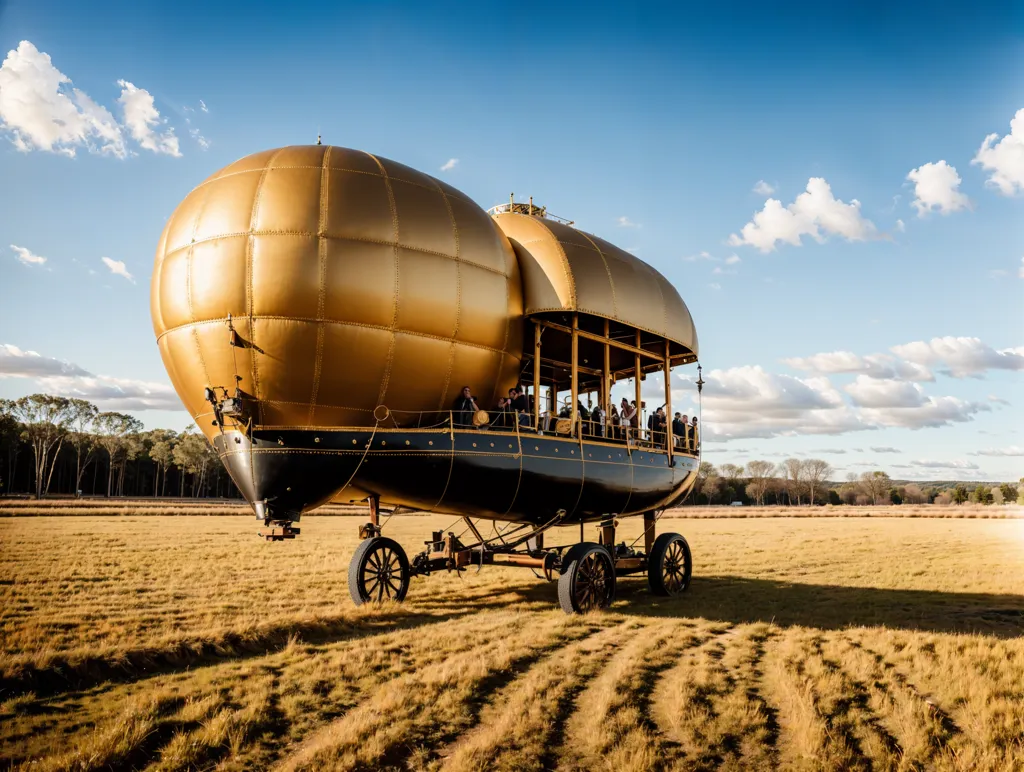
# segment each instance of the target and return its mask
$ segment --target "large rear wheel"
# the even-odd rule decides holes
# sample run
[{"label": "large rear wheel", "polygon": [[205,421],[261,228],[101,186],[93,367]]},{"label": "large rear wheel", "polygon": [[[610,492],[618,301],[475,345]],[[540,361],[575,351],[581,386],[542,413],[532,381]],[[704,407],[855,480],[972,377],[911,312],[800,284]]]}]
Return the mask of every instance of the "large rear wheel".
[{"label": "large rear wheel", "polygon": [[663,596],[674,596],[683,592],[689,587],[692,571],[692,556],[687,542],[682,535],[671,533],[665,533],[658,536],[653,545],[648,560],[648,576],[650,589],[653,594]]},{"label": "large rear wheel", "polygon": [[408,559],[402,547],[392,539],[377,536],[366,539],[357,547],[350,564],[348,579],[349,590],[354,603],[358,606],[368,602],[379,603],[391,600],[402,601],[405,597],[410,583],[410,571]]},{"label": "large rear wheel", "polygon": [[573,547],[565,556],[564,570],[558,581],[558,598],[563,611],[570,614],[581,613],[604,608],[610,605],[614,598],[615,590],[615,571],[611,556],[605,547],[592,543],[582,543]]}]

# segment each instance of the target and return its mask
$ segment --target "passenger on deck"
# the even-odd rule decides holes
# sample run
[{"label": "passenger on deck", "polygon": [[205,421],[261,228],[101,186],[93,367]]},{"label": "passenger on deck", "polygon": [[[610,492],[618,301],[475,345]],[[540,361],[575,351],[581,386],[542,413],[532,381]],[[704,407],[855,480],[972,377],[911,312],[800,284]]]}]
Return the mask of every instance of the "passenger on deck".
[{"label": "passenger on deck", "polygon": [[469,386],[464,386],[460,395],[453,401],[453,418],[455,425],[464,427],[471,426],[474,413],[479,410],[477,404]]},{"label": "passenger on deck", "polygon": [[517,389],[515,387],[508,389],[508,398],[499,398],[497,409],[501,412],[501,416],[498,422],[499,425],[506,428],[511,428],[514,426],[512,417],[513,409],[513,403],[517,395]]},{"label": "passenger on deck", "polygon": [[698,419],[695,415],[692,419],[691,434],[692,439],[691,442],[693,451],[697,451],[699,447],[698,422]]},{"label": "passenger on deck", "polygon": [[677,448],[685,447],[686,429],[686,417],[682,416],[680,412],[676,412],[672,422],[672,426],[674,445]]},{"label": "passenger on deck", "polygon": [[635,401],[631,403],[624,397],[621,402],[620,421],[620,425],[622,429],[622,438],[628,440],[631,436],[636,434],[630,430],[636,427],[638,419]]},{"label": "passenger on deck", "polygon": [[601,437],[605,437],[605,423],[606,419],[600,401],[590,415],[591,425],[589,433],[594,436]]},{"label": "passenger on deck", "polygon": [[667,417],[664,410],[664,406],[661,406],[652,414],[650,422],[651,435],[650,439],[653,444],[659,445],[665,442],[667,429]]},{"label": "passenger on deck", "polygon": [[529,400],[524,391],[517,387],[509,391],[515,393],[511,400],[510,407],[512,412],[516,415],[519,425],[524,426],[530,426],[531,423],[530,418],[531,413]]},{"label": "passenger on deck", "polygon": [[620,435],[620,418],[618,410],[614,403],[612,403],[607,417],[608,437],[612,439],[618,439]]}]

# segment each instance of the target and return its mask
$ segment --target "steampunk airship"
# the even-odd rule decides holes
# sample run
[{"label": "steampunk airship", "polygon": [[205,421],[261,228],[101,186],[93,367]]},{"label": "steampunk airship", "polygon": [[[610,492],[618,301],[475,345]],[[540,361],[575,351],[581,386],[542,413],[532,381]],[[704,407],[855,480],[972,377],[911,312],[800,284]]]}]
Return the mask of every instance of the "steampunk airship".
[{"label": "steampunk airship", "polygon": [[[646,572],[652,592],[671,596],[687,589],[692,571],[691,551],[681,534],[654,532],[658,513],[684,497],[694,484],[700,457],[696,427],[674,437],[671,421],[657,434],[635,420],[628,426],[584,419],[581,396],[595,397],[607,412],[614,383],[632,379],[638,407],[642,382],[651,372],[663,375],[668,416],[672,416],[671,368],[697,362],[698,341],[691,315],[674,287],[651,265],[531,203],[510,202],[486,211],[456,188],[406,166],[365,152],[319,144],[281,148],[249,155],[217,172],[191,191],[168,220],[157,249],[151,289],[152,316],[160,352],[174,387],[262,523],[269,540],[295,538],[301,515],[330,501],[367,502],[369,514],[349,569],[349,590],[356,604],[404,599],[412,576],[493,564],[527,567],[558,583],[558,600],[569,614],[609,605],[618,575]],[[424,551],[409,559],[400,545],[383,534],[381,514],[415,510],[464,517],[466,532],[433,532]],[[615,542],[617,518],[643,516],[643,547]],[[570,545],[544,544],[549,528],[579,524],[580,541]],[[498,399],[520,383],[525,393],[512,410],[492,411]],[[598,525],[598,541],[584,540],[584,524]],[[485,536],[479,521],[492,521],[493,536]],[[555,401],[564,393],[569,400],[560,414]]]}]

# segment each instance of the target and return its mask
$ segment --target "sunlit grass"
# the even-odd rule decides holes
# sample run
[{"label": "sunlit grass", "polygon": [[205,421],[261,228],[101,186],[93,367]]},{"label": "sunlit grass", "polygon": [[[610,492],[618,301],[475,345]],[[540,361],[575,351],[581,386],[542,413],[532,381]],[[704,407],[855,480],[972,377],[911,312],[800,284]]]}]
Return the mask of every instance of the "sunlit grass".
[{"label": "sunlit grass", "polygon": [[[45,769],[145,768],[430,769],[765,769],[778,768],[1006,769],[1024,766],[1024,524],[1019,520],[835,518],[663,519],[658,529],[683,532],[694,550],[695,577],[689,594],[677,599],[653,598],[640,577],[620,580],[619,597],[606,613],[567,618],[557,607],[555,588],[524,570],[493,568],[414,580],[406,604],[356,609],[348,598],[345,575],[362,517],[309,517],[295,542],[262,543],[251,517],[165,517],[151,516],[0,518],[0,764]],[[384,530],[414,553],[432,530],[462,528],[454,517],[394,517]],[[628,543],[641,534],[638,521],[626,520],[618,533]],[[549,544],[577,540],[578,528],[548,535]]]}]

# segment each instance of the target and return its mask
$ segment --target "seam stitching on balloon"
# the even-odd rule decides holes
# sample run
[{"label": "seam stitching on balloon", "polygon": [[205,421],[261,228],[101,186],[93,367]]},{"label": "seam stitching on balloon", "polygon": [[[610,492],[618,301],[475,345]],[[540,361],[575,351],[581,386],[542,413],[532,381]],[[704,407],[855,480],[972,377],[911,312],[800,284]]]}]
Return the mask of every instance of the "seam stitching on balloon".
[{"label": "seam stitching on balloon", "polygon": [[438,410],[441,410],[444,406],[449,388],[456,350],[455,339],[457,337],[461,318],[462,287],[461,276],[461,257],[459,232],[452,208],[447,196],[439,182],[435,181],[437,189],[445,204],[452,225],[455,242],[456,282],[457,301],[456,306],[456,316],[449,355],[448,365],[438,404]]},{"label": "seam stitching on balloon", "polygon": [[392,333],[385,370],[377,400],[378,404],[383,404],[389,383],[397,340],[397,323],[399,307],[400,277],[399,246],[399,223],[393,188],[386,170],[380,160],[372,154],[367,153],[377,164],[384,179],[391,209],[395,245],[393,250],[394,254],[395,273],[393,297],[393,310],[392,323],[390,329]]},{"label": "seam stitching on balloon", "polygon": [[323,350],[326,326],[323,322],[325,314],[326,284],[326,240],[323,236],[328,208],[329,178],[329,168],[328,163],[332,147],[328,146],[324,154],[321,166],[321,175],[320,206],[317,238],[318,242],[319,280],[317,318],[319,322],[317,326],[317,345],[314,372],[314,379],[309,407],[308,424],[313,425],[322,370]]}]

